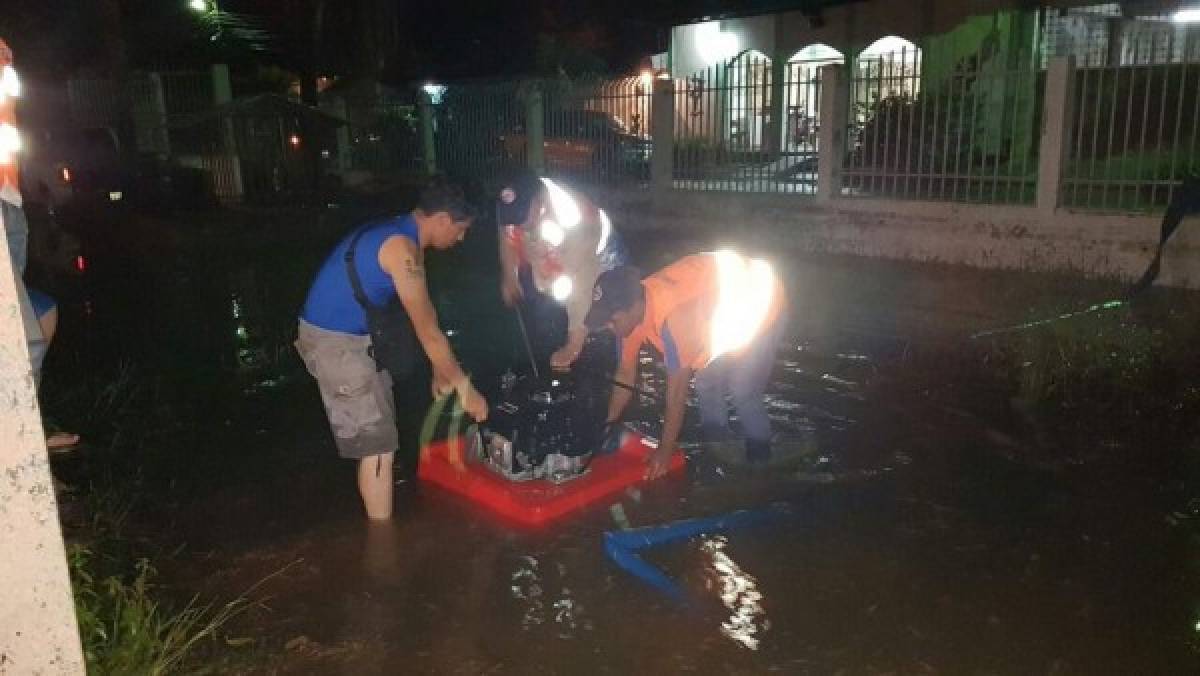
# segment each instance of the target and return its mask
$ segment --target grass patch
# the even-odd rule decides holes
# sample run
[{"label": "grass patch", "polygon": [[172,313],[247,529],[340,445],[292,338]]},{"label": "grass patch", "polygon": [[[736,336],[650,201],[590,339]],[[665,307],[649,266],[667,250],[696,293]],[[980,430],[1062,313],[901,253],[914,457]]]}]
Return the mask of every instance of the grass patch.
[{"label": "grass patch", "polygon": [[[1000,389],[1008,391],[1014,404],[1035,418],[1065,428],[1086,429],[1108,435],[1141,436],[1149,433],[1175,435],[1193,430],[1200,411],[1200,388],[1192,376],[1200,366],[1200,353],[1193,347],[1200,338],[1200,308],[1194,294],[1157,288],[1131,303],[989,338],[982,346],[976,367]],[[1030,309],[1027,320],[1034,320],[1080,309],[1061,302]]]},{"label": "grass patch", "polygon": [[171,554],[162,548],[162,538],[147,536],[135,515],[167,508],[150,488],[164,475],[175,454],[165,452],[167,440],[184,428],[161,378],[123,361],[114,369],[89,374],[58,395],[57,404],[74,412],[76,419],[85,425],[90,446],[55,469],[59,478],[77,483],[78,489],[60,496],[69,570],[87,673],[122,676],[204,672],[194,655],[203,646],[217,646],[223,627],[253,604],[249,599],[258,584],[229,602],[202,602],[198,595],[187,596],[160,583],[156,561],[167,561]]},{"label": "grass patch", "polygon": [[244,596],[220,606],[200,605],[196,596],[177,611],[163,599],[162,591],[154,582],[157,572],[147,558],[138,559],[128,573],[99,576],[96,571],[102,567],[95,552],[87,546],[76,544],[68,548],[68,562],[81,638],[88,673],[119,675],[160,675],[183,671],[189,656],[202,641],[214,639],[221,628],[251,604]]}]

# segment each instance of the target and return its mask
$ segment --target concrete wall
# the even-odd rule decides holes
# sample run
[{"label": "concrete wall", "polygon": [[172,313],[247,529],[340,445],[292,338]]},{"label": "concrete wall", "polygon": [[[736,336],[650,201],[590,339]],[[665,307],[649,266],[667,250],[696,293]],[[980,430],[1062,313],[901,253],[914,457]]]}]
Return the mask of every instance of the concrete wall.
[{"label": "concrete wall", "polygon": [[[837,198],[824,202],[807,197],[674,191],[656,196],[647,192],[611,192],[596,195],[622,231],[668,230],[716,243],[728,238],[731,243],[784,256],[789,252],[852,254],[866,257],[960,264],[984,268],[1069,272],[1091,277],[1116,277],[1132,281],[1143,273],[1157,246],[1160,218],[1136,215],[1080,213],[1065,210],[1045,211],[1036,208]],[[1192,219],[1178,230],[1166,252],[1158,284],[1200,289],[1200,219]]]},{"label": "concrete wall", "polygon": [[[0,249],[0,582],[0,674],[84,674],[84,668],[56,501],[23,320],[21,295],[7,245]],[[0,234],[7,236],[3,216],[0,210]]]}]

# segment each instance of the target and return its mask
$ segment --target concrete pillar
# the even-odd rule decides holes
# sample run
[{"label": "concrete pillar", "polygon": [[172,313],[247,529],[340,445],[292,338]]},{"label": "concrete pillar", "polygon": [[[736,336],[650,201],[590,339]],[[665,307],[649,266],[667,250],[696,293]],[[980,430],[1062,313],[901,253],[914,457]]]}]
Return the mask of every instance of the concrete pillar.
[{"label": "concrete pillar", "polygon": [[149,73],[146,77],[131,81],[131,89],[135,94],[131,103],[135,126],[135,136],[139,152],[153,154],[163,159],[170,155],[168,121],[162,77],[157,73]]},{"label": "concrete pillar", "polygon": [[352,169],[352,145],[348,111],[345,98],[337,97],[332,99],[325,106],[326,112],[342,120],[346,120],[347,124],[337,126],[336,134],[336,165],[339,172],[344,173]]},{"label": "concrete pillar", "polygon": [[544,106],[544,99],[541,84],[536,82],[531,85],[529,93],[526,99],[525,116],[526,148],[526,159],[527,167],[537,173],[542,175],[545,171],[544,144],[544,123],[545,119]]},{"label": "concrete pillar", "polygon": [[[224,171],[230,174],[217,181],[224,186],[220,198],[237,200],[243,198],[245,194],[243,179],[240,169],[240,156],[238,152],[233,118],[227,115],[220,118],[220,128],[222,149],[226,161],[212,163],[213,171]],[[213,104],[218,107],[231,103],[233,99],[229,67],[225,64],[214,64],[210,68],[213,96]]]},{"label": "concrete pillar", "polygon": [[845,153],[846,140],[845,135],[848,118],[848,79],[844,66],[836,63],[820,67],[820,97],[819,124],[817,145],[818,159],[817,198],[824,202],[840,196],[842,185],[842,170]]},{"label": "concrete pillar", "polygon": [[434,105],[429,94],[422,89],[418,89],[419,101],[418,105],[421,134],[423,161],[423,167],[425,174],[431,176],[437,173],[437,158],[436,154]]},{"label": "concrete pillar", "polygon": [[786,109],[786,89],[787,69],[789,56],[776,53],[770,63],[770,76],[768,118],[766,122],[764,132],[765,136],[763,149],[773,158],[777,157],[783,146],[783,132],[786,125],[787,116]]},{"label": "concrete pillar", "polygon": [[[0,673],[43,674],[84,674],[84,667],[56,502],[34,382],[18,300],[13,267],[8,247],[0,247],[0,402],[0,544],[0,580],[4,580],[3,600],[0,604]],[[0,232],[4,228],[0,210]]]},{"label": "concrete pillar", "polygon": [[1053,57],[1048,65],[1045,84],[1044,109],[1040,142],[1036,204],[1040,210],[1052,212],[1058,207],[1061,191],[1062,177],[1069,151],[1074,99],[1073,93],[1074,65],[1073,57]]},{"label": "concrete pillar", "polygon": [[211,74],[213,85],[213,96],[215,104],[220,105],[233,101],[230,72],[227,64],[215,64],[211,66]]},{"label": "concrete pillar", "polygon": [[651,131],[653,147],[651,158],[651,185],[654,191],[669,191],[673,185],[674,151],[675,94],[674,81],[670,79],[655,79],[653,89]]},{"label": "concrete pillar", "polygon": [[1106,21],[1108,35],[1107,40],[1108,47],[1103,66],[1115,67],[1121,65],[1122,48],[1124,43],[1123,34],[1125,32],[1126,24],[1124,17],[1110,17]]}]

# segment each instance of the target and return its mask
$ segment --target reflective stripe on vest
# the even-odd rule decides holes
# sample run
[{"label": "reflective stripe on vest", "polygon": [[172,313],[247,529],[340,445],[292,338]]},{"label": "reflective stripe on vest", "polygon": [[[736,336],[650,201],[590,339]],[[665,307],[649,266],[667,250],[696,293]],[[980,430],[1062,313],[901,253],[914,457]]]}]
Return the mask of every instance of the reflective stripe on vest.
[{"label": "reflective stripe on vest", "polygon": [[560,260],[558,250],[566,239],[570,231],[577,227],[583,220],[583,213],[577,201],[554,181],[546,178],[541,178],[549,201],[551,213],[538,224],[538,234],[544,255],[540,257],[540,264],[535,276],[535,281],[539,278],[550,280],[550,294],[557,302],[565,302],[575,290],[573,279],[566,274]]},{"label": "reflective stripe on vest", "polygon": [[19,207],[22,201],[19,190],[17,157],[21,147],[20,138],[16,122],[15,109],[16,100],[20,93],[19,77],[14,69],[12,52],[4,41],[0,38],[0,198]]},{"label": "reflective stripe on vest", "polygon": [[718,281],[718,298],[710,324],[710,346],[709,363],[723,355],[738,351],[750,344],[762,329],[771,307],[775,290],[775,279],[770,265],[765,261],[747,258],[729,251],[715,252]]}]

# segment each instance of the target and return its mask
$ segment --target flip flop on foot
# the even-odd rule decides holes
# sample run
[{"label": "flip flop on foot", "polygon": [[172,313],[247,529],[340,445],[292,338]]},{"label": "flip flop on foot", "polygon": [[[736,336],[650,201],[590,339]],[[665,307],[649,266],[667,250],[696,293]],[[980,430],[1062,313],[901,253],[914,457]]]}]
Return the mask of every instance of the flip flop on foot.
[{"label": "flip flop on foot", "polygon": [[78,434],[63,432],[54,432],[47,437],[46,442],[47,450],[52,453],[63,453],[71,451],[81,440]]}]

